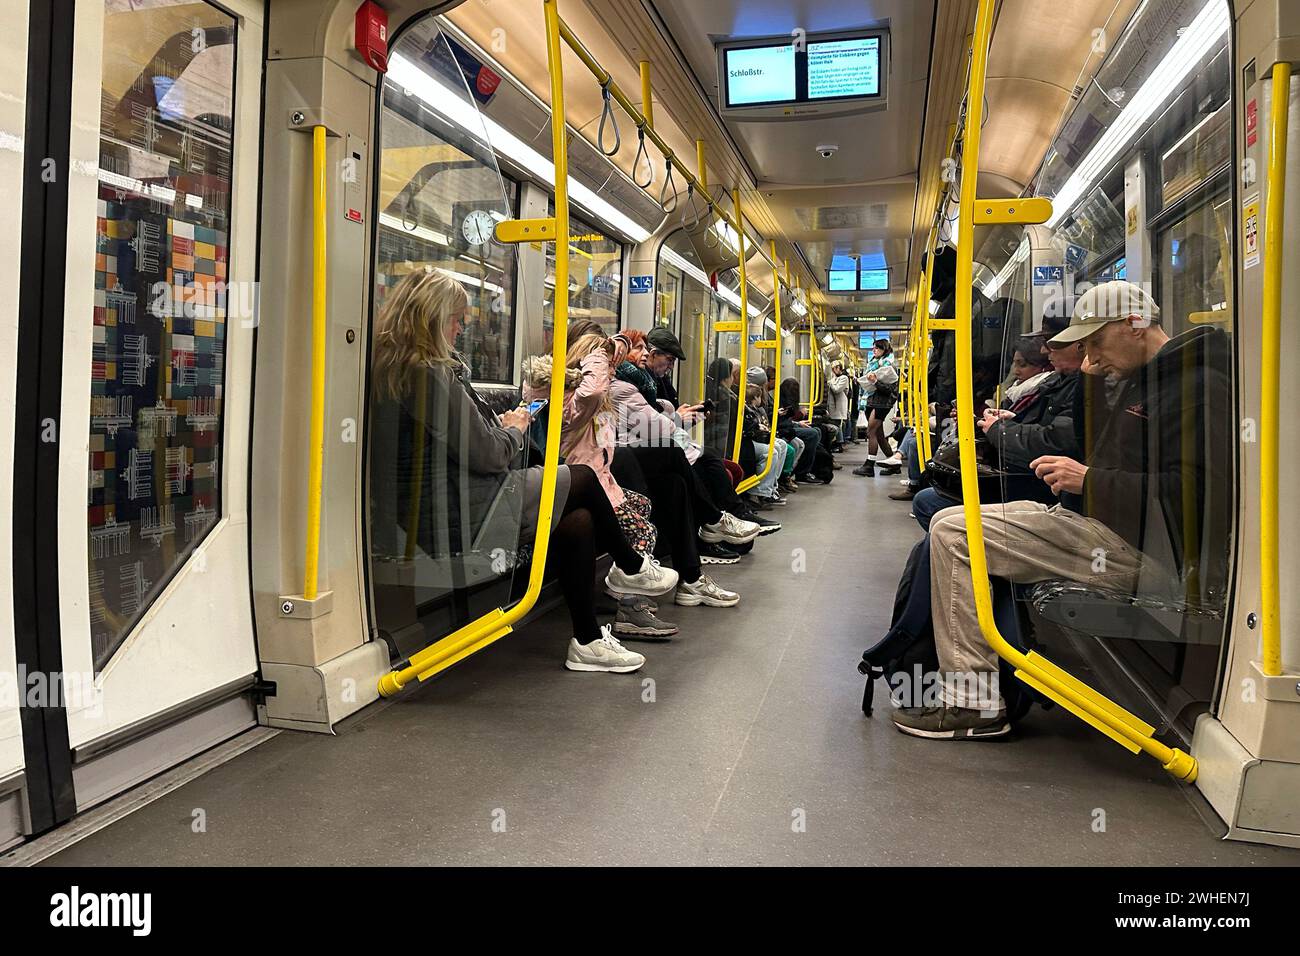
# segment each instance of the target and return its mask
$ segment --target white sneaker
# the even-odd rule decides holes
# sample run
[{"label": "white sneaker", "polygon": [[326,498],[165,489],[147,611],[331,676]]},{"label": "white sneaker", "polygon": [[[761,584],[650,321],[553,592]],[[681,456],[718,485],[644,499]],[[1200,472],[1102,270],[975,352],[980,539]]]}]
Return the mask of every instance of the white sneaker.
[{"label": "white sneaker", "polygon": [[753,522],[742,520],[727,512],[722,512],[721,519],[716,523],[703,525],[700,530],[700,536],[705,542],[714,543],[745,544],[753,541],[762,532],[762,527]]},{"label": "white sneaker", "polygon": [[679,583],[676,594],[676,603],[685,606],[694,606],[702,604],[712,607],[732,607],[739,603],[740,597],[738,593],[725,590],[712,581],[707,575],[702,574],[695,583]]},{"label": "white sneaker", "polygon": [[580,646],[575,639],[571,638],[564,667],[572,671],[626,673],[636,671],[645,664],[645,656],[628,650],[614,637],[610,626],[606,625],[601,628],[602,637],[588,644]]},{"label": "white sneaker", "polygon": [[889,457],[878,460],[877,464],[888,466],[899,465],[903,464],[903,458],[897,453]]},{"label": "white sneaker", "polygon": [[616,565],[611,568],[605,580],[605,585],[608,591],[623,594],[628,593],[655,596],[670,592],[677,586],[679,577],[675,570],[663,567],[653,556],[644,555],[641,569],[635,574],[626,574]]}]

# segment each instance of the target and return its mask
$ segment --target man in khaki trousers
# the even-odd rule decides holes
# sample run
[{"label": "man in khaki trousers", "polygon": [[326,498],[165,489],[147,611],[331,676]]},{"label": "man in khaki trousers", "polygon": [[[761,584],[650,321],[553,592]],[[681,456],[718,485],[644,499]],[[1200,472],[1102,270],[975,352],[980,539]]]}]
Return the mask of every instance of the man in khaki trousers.
[{"label": "man in khaki trousers", "polygon": [[[1044,456],[1030,465],[1054,493],[1083,497],[1080,510],[1022,501],[980,507],[989,575],[1023,583],[1062,578],[1114,591],[1134,591],[1145,559],[1142,545],[1157,542],[1157,535],[1182,540],[1181,529],[1169,526],[1185,513],[1183,496],[1195,495],[1190,514],[1207,513],[1207,500],[1230,486],[1222,465],[1231,462],[1230,428],[1205,426],[1204,412],[1184,410],[1189,395],[1197,409],[1231,410],[1230,379],[1221,360],[1230,353],[1223,333],[1202,326],[1171,339],[1160,323],[1158,307],[1138,285],[1120,281],[1101,284],[1080,296],[1070,324],[1052,343],[1085,342],[1084,372],[1123,379],[1118,399],[1094,441],[1085,445],[1088,464],[1063,456]],[[986,738],[1003,736],[1011,731],[997,683],[999,658],[982,635],[977,619],[963,507],[941,510],[931,522],[931,608],[939,671],[938,701],[931,706],[897,708],[893,718],[899,731],[929,738]],[[1189,420],[1194,433],[1224,447],[1187,439]],[[1175,555],[1176,563],[1198,556]]]}]

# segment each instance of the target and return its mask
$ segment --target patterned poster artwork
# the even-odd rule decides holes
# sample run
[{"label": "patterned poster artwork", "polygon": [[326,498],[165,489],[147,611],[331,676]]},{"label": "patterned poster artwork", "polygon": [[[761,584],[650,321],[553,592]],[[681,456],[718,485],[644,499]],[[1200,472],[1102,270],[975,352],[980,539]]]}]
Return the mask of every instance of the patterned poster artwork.
[{"label": "patterned poster artwork", "polygon": [[[226,322],[234,31],[230,18],[205,3],[163,3],[140,9],[108,8],[106,19],[94,311],[88,497],[88,556],[90,568],[90,619],[95,666],[102,669],[154,597],[200,543],[219,514],[219,453]],[[152,39],[141,47],[157,51],[147,62],[137,62],[111,39],[125,29]],[[135,77],[124,90],[110,89],[112,78]]]}]

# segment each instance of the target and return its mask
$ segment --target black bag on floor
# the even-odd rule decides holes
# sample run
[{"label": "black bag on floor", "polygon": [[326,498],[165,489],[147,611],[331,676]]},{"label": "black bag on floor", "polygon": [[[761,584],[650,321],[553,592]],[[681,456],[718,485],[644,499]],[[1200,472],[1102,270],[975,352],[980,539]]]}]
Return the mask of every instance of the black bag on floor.
[{"label": "black bag on floor", "polygon": [[[864,652],[858,666],[858,672],[867,678],[862,704],[862,711],[869,716],[873,713],[872,700],[876,681],[883,678],[893,694],[913,682],[913,695],[922,694],[922,699],[902,700],[902,706],[920,706],[924,703],[923,688],[928,675],[935,675],[939,668],[931,616],[930,557],[930,537],[926,534],[909,553],[896,594],[890,629],[881,640]],[[994,578],[992,582],[996,618],[999,629],[1008,642],[1022,651],[1028,651],[1029,645],[1021,631],[1011,585],[1005,580]],[[1051,705],[1014,676],[1014,669],[1005,661],[1000,661],[999,690],[1007,705],[1008,718],[1014,721],[1024,716],[1034,702]]]},{"label": "black bag on floor", "polygon": [[819,445],[815,452],[814,461],[810,472],[822,482],[828,484],[832,481],[834,476],[833,457],[824,445]]}]

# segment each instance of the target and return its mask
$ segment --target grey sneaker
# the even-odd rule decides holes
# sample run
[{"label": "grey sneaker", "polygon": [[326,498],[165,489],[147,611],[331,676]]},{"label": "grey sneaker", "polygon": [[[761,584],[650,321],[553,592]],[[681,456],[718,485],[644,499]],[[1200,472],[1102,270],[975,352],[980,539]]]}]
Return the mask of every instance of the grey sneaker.
[{"label": "grey sneaker", "polygon": [[740,595],[735,592],[728,591],[720,587],[705,574],[701,574],[698,580],[692,583],[679,583],[676,594],[676,603],[683,606],[696,606],[702,604],[712,607],[732,607],[739,603]]},{"label": "grey sneaker", "polygon": [[1011,728],[1005,712],[993,713],[974,709],[962,708],[942,704],[934,707],[908,708],[897,708],[893,714],[894,725],[900,732],[913,736],[934,739],[980,739],[1001,737],[1007,735]]},{"label": "grey sneaker", "polygon": [[613,636],[609,624],[601,628],[602,637],[585,645],[580,645],[571,637],[565,667],[571,671],[626,673],[638,670],[645,662],[645,656],[627,649]]},{"label": "grey sneaker", "polygon": [[648,596],[655,596],[671,592],[678,584],[678,573],[673,569],[663,567],[653,556],[643,555],[643,565],[636,574],[626,574],[616,564],[611,568],[605,580],[606,590],[620,594],[640,594]]},{"label": "grey sneaker", "polygon": [[699,534],[700,538],[709,543],[721,543],[729,545],[750,543],[761,533],[762,527],[754,522],[740,519],[728,512],[722,512],[721,519],[716,523],[702,525]]},{"label": "grey sneaker", "polygon": [[618,610],[614,625],[614,632],[627,637],[658,638],[666,638],[677,634],[680,630],[677,626],[659,619],[655,613],[656,609],[648,599],[637,595],[627,595],[620,599]]}]

